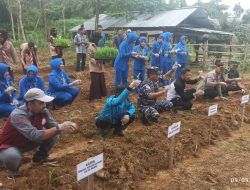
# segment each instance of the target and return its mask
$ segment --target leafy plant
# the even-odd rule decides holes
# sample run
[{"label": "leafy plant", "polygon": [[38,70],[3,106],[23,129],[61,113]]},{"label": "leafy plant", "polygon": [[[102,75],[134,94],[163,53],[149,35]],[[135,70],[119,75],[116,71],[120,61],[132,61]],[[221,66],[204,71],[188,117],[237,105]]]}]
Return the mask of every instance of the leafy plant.
[{"label": "leafy plant", "polygon": [[63,176],[58,176],[54,173],[54,169],[53,171],[49,171],[48,176],[48,183],[50,186],[54,184],[56,182],[63,178]]},{"label": "leafy plant", "polygon": [[59,38],[55,40],[55,46],[62,47],[69,47],[71,43],[72,42],[68,39]]},{"label": "leafy plant", "polygon": [[110,47],[105,47],[103,48],[99,48],[95,49],[94,54],[94,58],[97,59],[114,59],[118,54],[118,50],[114,48]]}]

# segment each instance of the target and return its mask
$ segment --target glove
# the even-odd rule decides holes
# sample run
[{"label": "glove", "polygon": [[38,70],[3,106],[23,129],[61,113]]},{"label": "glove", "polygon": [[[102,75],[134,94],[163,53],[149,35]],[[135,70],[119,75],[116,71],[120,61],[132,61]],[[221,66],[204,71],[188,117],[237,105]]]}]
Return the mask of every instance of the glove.
[{"label": "glove", "polygon": [[69,84],[70,87],[79,85],[81,82],[81,81],[82,80],[78,79]]},{"label": "glove", "polygon": [[136,88],[140,85],[141,81],[139,80],[133,80],[129,86],[131,89],[135,89]]},{"label": "glove", "polygon": [[7,93],[11,93],[17,90],[12,86],[9,86],[9,87],[5,89],[6,94]]},{"label": "glove", "polygon": [[129,115],[124,115],[122,119],[121,120],[122,125],[126,125],[129,121],[130,119]]},{"label": "glove", "polygon": [[173,71],[174,69],[174,72],[177,68],[182,67],[180,66],[182,65],[175,63],[172,68]]},{"label": "glove", "polygon": [[67,131],[71,132],[77,129],[77,127],[76,123],[74,123],[70,121],[66,121],[58,125],[59,131],[64,131],[69,132]]},{"label": "glove", "polygon": [[228,98],[221,96],[220,99],[224,101],[227,101],[228,99]]},{"label": "glove", "polygon": [[12,102],[13,105],[18,106],[19,104],[18,100],[14,99]]},{"label": "glove", "polygon": [[157,53],[153,55],[155,55],[155,57],[159,57],[159,54]]}]

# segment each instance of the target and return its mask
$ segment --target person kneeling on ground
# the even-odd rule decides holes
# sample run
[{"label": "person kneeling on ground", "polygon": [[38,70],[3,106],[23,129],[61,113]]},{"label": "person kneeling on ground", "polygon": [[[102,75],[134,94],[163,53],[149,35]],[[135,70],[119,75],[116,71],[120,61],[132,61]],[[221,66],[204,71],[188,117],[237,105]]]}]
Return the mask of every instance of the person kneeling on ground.
[{"label": "person kneeling on ground", "polygon": [[20,175],[18,171],[21,164],[22,156],[23,153],[29,151],[34,150],[39,147],[34,155],[32,159],[32,165],[37,165],[46,163],[51,162],[55,162],[55,160],[49,157],[49,151],[51,150],[58,138],[58,134],[61,132],[66,132],[75,130],[77,127],[75,123],[68,121],[59,124],[55,121],[46,107],[46,103],[51,101],[55,98],[50,96],[45,95],[44,91],[37,88],[31,88],[25,95],[26,104],[18,108],[13,111],[8,119],[5,123],[1,131],[0,136],[0,164],[3,164],[9,171],[8,178],[12,178],[16,177]]},{"label": "person kneeling on ground", "polygon": [[18,106],[19,106],[19,103],[16,98],[16,91],[12,78],[9,73],[9,69],[8,65],[4,64],[5,63],[0,63],[0,117],[8,117],[13,110]]},{"label": "person kneeling on ground", "polygon": [[222,90],[227,88],[227,84],[221,80],[223,79],[224,64],[220,62],[217,62],[216,64],[216,68],[208,73],[205,79],[204,90],[204,98],[207,99],[213,99],[218,96],[223,100],[227,100],[227,98],[223,97],[223,93]]},{"label": "person kneeling on ground", "polygon": [[240,91],[244,94],[245,92],[244,87],[241,82],[243,80],[240,77],[238,69],[238,64],[240,63],[236,62],[233,62],[229,64],[230,68],[225,78],[225,82],[227,83],[227,91]]},{"label": "person kneeling on ground", "polygon": [[[139,116],[142,121],[144,125],[150,125],[150,122],[157,122],[157,121],[160,116],[159,112],[160,113],[171,109],[173,106],[172,102],[165,100],[156,100],[160,97],[166,94],[168,89],[168,88],[163,89],[165,90],[158,91],[158,82],[159,78],[158,73],[158,67],[152,67],[147,69],[147,77],[148,79],[143,82],[140,86],[140,90],[139,94],[138,101]],[[174,72],[178,66],[176,63],[173,67],[173,69],[169,71],[164,75],[161,78],[165,80],[166,79],[170,77]]]},{"label": "person kneeling on ground", "polygon": [[45,91],[44,82],[44,80],[40,77],[38,75],[38,68],[36,66],[32,65],[26,69],[26,76],[25,76],[20,80],[19,84],[20,94],[18,98],[20,105],[23,105],[25,101],[24,98],[25,93],[30,89],[33,88],[38,88],[44,91]]},{"label": "person kneeling on ground", "polygon": [[178,79],[171,84],[167,94],[167,100],[172,102],[174,107],[178,109],[186,110],[190,110],[192,108],[192,104],[191,100],[203,95],[204,93],[204,91],[200,90],[196,91],[195,89],[191,89],[185,90],[185,85],[188,84],[196,84],[201,78],[201,76],[200,75],[197,79],[191,80],[191,73],[190,69],[184,69],[183,71],[182,69],[181,75]]},{"label": "person kneeling on ground", "polygon": [[53,106],[56,107],[62,107],[66,105],[71,104],[78,95],[79,93],[79,89],[73,86],[78,86],[81,82],[81,80],[78,80],[72,81],[64,70],[64,64],[62,58],[55,58],[57,59],[53,59],[49,62],[53,70],[52,71],[49,76],[48,82],[49,80],[48,90],[48,94],[49,94],[56,97],[55,98],[53,102]]},{"label": "person kneeling on ground", "polygon": [[141,81],[139,80],[135,80],[129,85],[130,86],[126,88],[123,86],[118,86],[116,89],[116,94],[109,97],[106,102],[102,111],[96,118],[96,126],[100,129],[102,137],[105,138],[111,128],[115,128],[113,134],[115,135],[122,136],[124,135],[123,130],[124,130],[134,121],[135,115],[135,108],[133,104],[128,100],[128,98],[133,89],[134,89],[139,86],[139,85]]}]

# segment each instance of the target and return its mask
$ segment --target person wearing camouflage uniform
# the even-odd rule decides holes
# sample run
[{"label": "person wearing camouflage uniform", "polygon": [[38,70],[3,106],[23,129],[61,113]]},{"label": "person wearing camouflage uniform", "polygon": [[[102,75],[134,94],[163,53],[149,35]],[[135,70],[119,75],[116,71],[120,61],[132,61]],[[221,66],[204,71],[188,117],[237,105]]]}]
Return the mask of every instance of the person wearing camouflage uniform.
[{"label": "person wearing camouflage uniform", "polygon": [[[165,95],[168,89],[166,88],[163,90],[159,91],[158,89],[159,87],[158,82],[159,78],[158,73],[158,67],[152,67],[147,69],[147,73],[148,79],[141,83],[140,88],[139,86],[140,90],[138,100],[138,104],[139,116],[142,121],[144,125],[150,125],[150,122],[157,122],[158,118],[160,117],[160,113],[170,110],[173,106],[173,105],[170,101],[164,100],[158,100],[156,99],[164,95]],[[173,69],[168,72],[165,75],[161,76],[165,79],[169,78],[175,70],[176,69],[176,65],[174,65]]]}]

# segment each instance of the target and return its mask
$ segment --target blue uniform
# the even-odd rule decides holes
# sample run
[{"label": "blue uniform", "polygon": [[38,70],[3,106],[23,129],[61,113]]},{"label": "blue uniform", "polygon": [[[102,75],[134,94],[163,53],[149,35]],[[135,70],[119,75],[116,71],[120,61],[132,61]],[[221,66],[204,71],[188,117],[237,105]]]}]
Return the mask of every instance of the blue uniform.
[{"label": "blue uniform", "polygon": [[[152,44],[151,49],[151,66],[160,68],[160,57],[156,57],[154,54],[158,53],[159,54],[163,53],[162,52],[162,48],[163,42],[161,43],[158,41],[156,41]],[[163,38],[164,40],[164,36],[162,33],[159,37],[159,38]]]},{"label": "blue uniform", "polygon": [[[173,33],[167,32],[163,34],[164,36],[164,42],[162,46],[162,54],[160,54],[160,69],[162,72],[162,74],[166,74],[168,71],[172,69],[173,63],[173,54],[172,56],[171,52],[173,48],[172,45],[169,41],[170,38],[173,37]],[[164,80],[163,83],[164,85],[168,85],[170,84],[170,80],[168,79],[166,80]]]},{"label": "blue uniform", "polygon": [[106,39],[106,36],[104,32],[101,32],[101,37],[98,43],[98,47],[102,48],[103,47],[104,47]]},{"label": "blue uniform", "polygon": [[180,37],[180,41],[177,45],[176,43],[175,49],[176,53],[176,62],[182,66],[180,68],[179,66],[175,72],[175,79],[178,79],[180,76],[183,69],[185,68],[188,61],[189,52],[188,51],[188,46],[185,44],[183,44],[183,40],[184,40],[188,37],[184,36],[182,36]]},{"label": "blue uniform", "polygon": [[[20,80],[19,84],[20,94],[18,100],[20,104],[20,105],[24,104],[25,100],[24,101],[24,96],[27,91],[32,88],[38,88],[44,91],[45,91],[44,84],[44,80],[40,77],[38,75],[38,68],[36,66],[32,65],[26,69],[27,76],[25,76]],[[28,74],[31,70],[34,74],[33,76],[29,76]]]},{"label": "blue uniform", "polygon": [[49,76],[49,80],[48,91],[47,91],[49,95],[55,96],[54,102],[53,100],[54,105],[61,107],[72,103],[79,93],[79,89],[75,87],[69,87],[69,84],[72,82],[65,71],[60,69],[61,61],[62,63],[62,58],[57,58],[50,61],[50,64],[53,70],[52,71]]},{"label": "blue uniform", "polygon": [[135,108],[133,104],[128,100],[128,96],[130,95],[130,91],[127,89],[126,89],[117,97],[114,95],[109,97],[106,102],[102,111],[96,118],[96,120],[100,120],[105,117],[109,118],[110,122],[114,125],[119,123],[124,115],[128,113],[130,117],[133,117],[135,114]]},{"label": "blue uniform", "polygon": [[[134,64],[133,71],[134,79],[138,79],[142,81],[144,81],[145,77],[146,67],[145,63],[145,59],[144,59],[133,57],[135,60],[134,59]],[[143,56],[148,57],[149,51],[147,46],[142,47],[140,46],[142,45],[138,45],[133,48],[133,52],[137,52],[139,55]],[[139,42],[141,44],[144,40],[145,44],[147,41],[146,37],[140,37]]]},{"label": "blue uniform", "polygon": [[138,36],[133,32],[130,32],[127,37],[127,39],[120,44],[119,49],[119,53],[115,60],[114,66],[115,70],[115,87],[119,86],[121,84],[127,86],[128,84],[127,80],[128,76],[128,71],[129,67],[128,62],[129,62],[129,58],[132,56],[133,42],[137,40]]},{"label": "blue uniform", "polygon": [[8,72],[8,67],[6,64],[2,63],[0,63],[0,117],[8,117],[12,111],[17,107],[13,105],[12,106],[12,102],[15,98],[16,100],[16,92],[12,92],[11,94],[6,93],[5,91],[9,86],[13,86],[14,85],[11,77],[9,76],[6,78],[4,78],[4,73],[7,72]]}]

